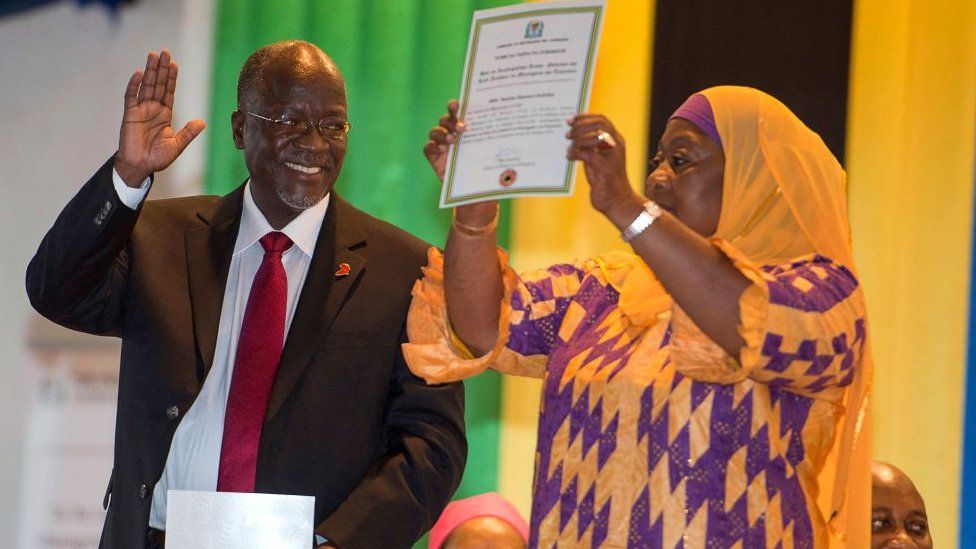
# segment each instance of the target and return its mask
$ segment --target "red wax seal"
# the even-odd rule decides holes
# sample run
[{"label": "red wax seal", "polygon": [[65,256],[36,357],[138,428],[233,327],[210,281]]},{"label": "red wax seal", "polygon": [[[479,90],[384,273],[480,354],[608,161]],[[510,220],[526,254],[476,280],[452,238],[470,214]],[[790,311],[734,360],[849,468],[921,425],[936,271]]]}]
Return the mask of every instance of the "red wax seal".
[{"label": "red wax seal", "polygon": [[511,169],[505,169],[501,174],[499,180],[499,184],[504,187],[508,187],[515,183],[517,175],[515,170]]}]

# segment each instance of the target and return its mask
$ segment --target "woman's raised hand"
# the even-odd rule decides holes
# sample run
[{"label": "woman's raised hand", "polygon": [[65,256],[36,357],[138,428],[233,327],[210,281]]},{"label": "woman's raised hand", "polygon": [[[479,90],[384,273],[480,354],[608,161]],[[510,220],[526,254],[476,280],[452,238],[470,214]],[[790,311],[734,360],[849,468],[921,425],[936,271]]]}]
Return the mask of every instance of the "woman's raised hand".
[{"label": "woman's raised hand", "polygon": [[[429,133],[429,139],[425,145],[423,150],[438,179],[443,182],[450,145],[456,144],[461,134],[465,129],[464,122],[458,119],[459,102],[455,99],[451,99],[447,105],[447,114],[441,117],[437,126],[433,127]],[[456,214],[457,220],[464,225],[472,227],[482,227],[491,223],[497,208],[497,201],[488,201],[456,207]]]},{"label": "woman's raised hand", "polygon": [[643,200],[630,186],[626,172],[625,145],[624,139],[604,115],[584,113],[569,119],[570,130],[565,135],[571,141],[566,158],[583,162],[586,175],[589,182],[591,203],[594,208],[615,222],[614,217],[628,218],[628,222],[633,219],[635,206],[638,212]]},{"label": "woman's raised hand", "polygon": [[119,146],[114,167],[128,186],[137,187],[151,174],[166,168],[178,157],[193,139],[203,131],[205,124],[200,118],[192,120],[176,133],[172,127],[173,107],[178,71],[178,65],[172,61],[168,51],[163,50],[161,54],[149,52],[144,70],[136,70],[129,80],[124,97],[124,111],[120,134]]},{"label": "woman's raised hand", "polygon": [[464,123],[457,118],[459,103],[455,98],[447,103],[447,114],[441,117],[437,126],[433,127],[429,133],[429,139],[424,147],[424,153],[435,172],[438,179],[442,181],[444,177],[449,148],[452,144],[456,143],[458,138],[465,128]]}]

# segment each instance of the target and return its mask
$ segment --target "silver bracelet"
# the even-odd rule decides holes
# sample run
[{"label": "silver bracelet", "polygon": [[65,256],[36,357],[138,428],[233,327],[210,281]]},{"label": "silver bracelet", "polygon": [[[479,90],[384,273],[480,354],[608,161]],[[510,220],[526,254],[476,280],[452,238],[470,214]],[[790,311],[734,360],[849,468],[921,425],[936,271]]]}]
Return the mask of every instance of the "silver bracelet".
[{"label": "silver bracelet", "polygon": [[646,230],[661,214],[661,208],[654,202],[649,200],[643,204],[644,209],[634,220],[621,234],[622,239],[626,242],[630,242],[635,238]]}]

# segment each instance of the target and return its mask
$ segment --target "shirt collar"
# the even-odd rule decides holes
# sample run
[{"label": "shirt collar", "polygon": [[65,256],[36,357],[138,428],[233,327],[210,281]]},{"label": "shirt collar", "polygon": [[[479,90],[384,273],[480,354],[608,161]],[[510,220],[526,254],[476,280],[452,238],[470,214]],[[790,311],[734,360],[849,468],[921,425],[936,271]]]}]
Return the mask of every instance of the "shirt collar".
[{"label": "shirt collar", "polygon": [[[330,202],[331,192],[315,205],[303,211],[294,219],[281,229],[303,253],[309,257],[313,255],[316,242]],[[250,180],[245,185],[241,223],[234,250],[235,255],[255,244],[261,237],[274,230],[256,204],[251,193]]]}]

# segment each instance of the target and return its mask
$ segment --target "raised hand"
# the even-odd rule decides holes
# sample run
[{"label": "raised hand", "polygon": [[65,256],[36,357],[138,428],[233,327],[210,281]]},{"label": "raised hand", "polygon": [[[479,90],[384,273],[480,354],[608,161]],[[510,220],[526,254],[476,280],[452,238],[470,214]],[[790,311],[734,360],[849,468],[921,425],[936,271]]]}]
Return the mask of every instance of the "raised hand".
[{"label": "raised hand", "polygon": [[151,51],[147,57],[145,70],[138,70],[131,76],[125,91],[123,119],[120,132],[119,148],[113,166],[128,186],[137,187],[152,173],[165,169],[178,157],[193,139],[203,131],[205,124],[200,118],[192,120],[176,133],[172,127],[173,106],[178,72],[178,65],[172,61],[168,51],[163,50],[160,56]]},{"label": "raised hand", "polygon": [[590,188],[590,197],[592,206],[616,223],[614,218],[620,215],[631,218],[636,204],[639,211],[642,199],[630,186],[626,172],[625,151],[624,139],[616,130],[611,122],[602,115],[596,114],[581,114],[568,120],[570,128],[566,135],[571,142],[567,152],[567,159],[582,161]]},{"label": "raised hand", "polygon": [[424,146],[424,153],[435,172],[439,180],[443,181],[448,154],[449,147],[455,143],[465,128],[464,123],[457,118],[459,102],[455,99],[449,101],[447,106],[448,114],[441,117],[438,125],[431,129],[428,142]]},{"label": "raised hand", "polygon": [[[465,129],[465,123],[457,118],[459,102],[454,98],[448,102],[447,107],[448,114],[441,117],[438,124],[429,133],[429,139],[424,147],[424,153],[440,181],[444,178],[449,147],[455,144]],[[478,227],[489,224],[495,215],[497,207],[497,201],[489,201],[456,207],[456,216],[458,221],[467,226]]]}]

